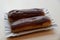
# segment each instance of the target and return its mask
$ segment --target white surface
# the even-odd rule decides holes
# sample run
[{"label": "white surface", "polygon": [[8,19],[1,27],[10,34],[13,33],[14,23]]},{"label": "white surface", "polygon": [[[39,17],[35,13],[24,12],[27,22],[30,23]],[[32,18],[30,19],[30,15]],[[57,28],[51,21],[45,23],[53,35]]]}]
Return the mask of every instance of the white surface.
[{"label": "white surface", "polygon": [[[60,0],[0,0],[0,40],[5,40],[5,37],[4,37],[4,30],[5,29],[3,23],[4,20],[3,19],[4,17],[3,16],[4,16],[4,13],[8,12],[9,10],[12,10],[12,9],[24,9],[24,8],[45,8],[49,10],[50,14],[52,17],[55,18],[55,20],[58,25],[57,29],[58,28],[58,30],[55,30],[57,34],[56,35],[54,35],[51,37],[51,35],[49,37],[48,36],[45,36],[45,37],[38,37],[38,39],[37,40],[47,40],[50,39],[50,40],[58,40],[59,37],[58,37],[60,33],[60,29],[59,26],[60,26],[60,19],[59,19],[60,17],[59,16],[60,16]],[[37,38],[27,39],[27,40],[35,40]],[[47,39],[48,38],[48,39]]]}]

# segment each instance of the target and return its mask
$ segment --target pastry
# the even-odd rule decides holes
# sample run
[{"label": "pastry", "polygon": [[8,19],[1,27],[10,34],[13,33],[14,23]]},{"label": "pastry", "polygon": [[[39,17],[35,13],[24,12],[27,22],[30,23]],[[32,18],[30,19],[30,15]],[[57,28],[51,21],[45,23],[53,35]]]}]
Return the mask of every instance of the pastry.
[{"label": "pastry", "polygon": [[35,9],[29,9],[17,10],[13,10],[9,12],[8,13],[8,18],[11,23],[15,21],[20,19],[33,17],[38,16],[44,16],[45,14],[43,10],[44,9],[33,8]]},{"label": "pastry", "polygon": [[11,24],[11,31],[14,33],[26,31],[35,29],[40,28],[45,28],[50,26],[51,24],[51,19],[50,21],[49,17],[45,16],[38,16],[29,18],[20,19],[16,21]]}]

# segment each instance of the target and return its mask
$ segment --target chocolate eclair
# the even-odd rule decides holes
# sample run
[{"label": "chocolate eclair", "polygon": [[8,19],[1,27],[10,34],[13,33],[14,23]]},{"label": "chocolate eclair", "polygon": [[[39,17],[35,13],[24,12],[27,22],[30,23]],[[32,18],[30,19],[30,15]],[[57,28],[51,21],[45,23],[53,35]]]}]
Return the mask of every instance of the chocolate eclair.
[{"label": "chocolate eclair", "polygon": [[35,9],[28,9],[16,10],[12,10],[8,12],[8,18],[11,23],[15,21],[20,19],[33,17],[38,16],[44,16],[45,15],[45,11],[44,13],[43,9],[33,8]]},{"label": "chocolate eclair", "polygon": [[14,33],[26,31],[35,29],[40,28],[45,28],[50,26],[51,24],[51,19],[50,21],[49,17],[45,16],[38,16],[29,18],[20,19],[16,21],[11,24],[11,31]]}]

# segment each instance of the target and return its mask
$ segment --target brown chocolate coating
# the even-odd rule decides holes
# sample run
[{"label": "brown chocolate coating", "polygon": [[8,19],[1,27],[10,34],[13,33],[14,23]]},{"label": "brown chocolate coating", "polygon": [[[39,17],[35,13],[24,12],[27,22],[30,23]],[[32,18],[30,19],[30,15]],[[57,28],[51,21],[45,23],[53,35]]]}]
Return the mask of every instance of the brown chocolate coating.
[{"label": "brown chocolate coating", "polygon": [[27,18],[19,20],[17,20],[17,21],[12,23],[11,26],[12,32],[15,32],[13,33],[18,32],[19,32],[32,29],[40,28],[44,27],[42,28],[47,27],[51,25],[51,21],[48,17],[44,16],[36,16],[38,17]]},{"label": "brown chocolate coating", "polygon": [[19,19],[27,18],[31,17],[40,16],[44,16],[45,14],[43,10],[41,9],[36,8],[34,9],[29,9],[17,10],[13,10],[8,13],[8,15],[9,21],[13,22]]}]

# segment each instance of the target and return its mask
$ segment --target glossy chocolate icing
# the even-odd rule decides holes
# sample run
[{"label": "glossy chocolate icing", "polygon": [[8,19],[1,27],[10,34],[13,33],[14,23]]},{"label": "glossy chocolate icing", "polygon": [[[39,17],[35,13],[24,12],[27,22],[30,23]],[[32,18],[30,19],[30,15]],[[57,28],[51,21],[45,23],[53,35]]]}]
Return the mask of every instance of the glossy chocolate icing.
[{"label": "glossy chocolate icing", "polygon": [[45,14],[43,10],[41,9],[35,8],[33,9],[29,9],[17,10],[13,10],[8,13],[8,17],[11,21],[12,19],[12,22],[17,20],[20,19],[32,17],[39,16],[44,16]]}]

